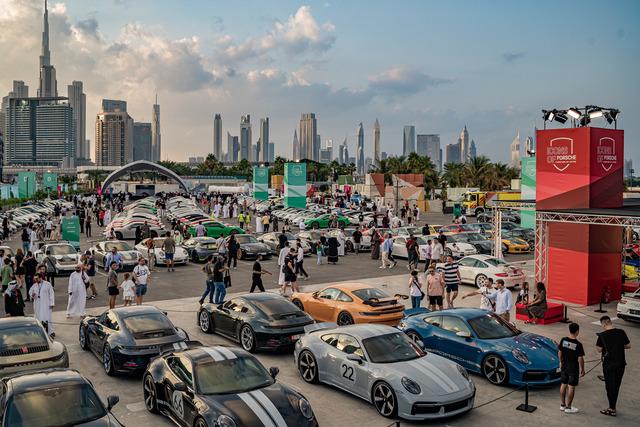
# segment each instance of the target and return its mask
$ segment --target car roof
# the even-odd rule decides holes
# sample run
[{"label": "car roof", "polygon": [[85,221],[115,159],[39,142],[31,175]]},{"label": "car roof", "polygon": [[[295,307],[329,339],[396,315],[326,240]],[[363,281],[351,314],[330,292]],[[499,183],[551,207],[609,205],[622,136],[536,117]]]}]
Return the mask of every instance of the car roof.
[{"label": "car roof", "polygon": [[327,333],[343,333],[348,334],[360,339],[365,339],[387,334],[400,332],[399,330],[391,326],[378,324],[355,324],[351,325],[341,326],[333,329],[327,330]]},{"label": "car roof", "polygon": [[435,311],[428,313],[428,316],[441,315],[453,315],[467,320],[486,315],[491,313],[485,310],[477,308],[456,308],[454,309],[450,309],[439,311]]},{"label": "car roof", "polygon": [[150,305],[135,305],[137,306],[118,307],[110,310],[117,314],[121,317],[126,317],[134,315],[157,313],[165,314],[161,310],[154,306]]},{"label": "car roof", "polygon": [[241,295],[236,298],[242,298],[248,301],[257,301],[261,302],[266,301],[277,300],[284,299],[288,301],[286,298],[278,294],[273,293],[269,292],[262,293],[256,293]]},{"label": "car roof", "polygon": [[31,317],[5,317],[0,319],[0,329],[7,329],[25,326],[35,326],[40,324],[35,318]]},{"label": "car roof", "polygon": [[367,284],[354,282],[352,283],[340,283],[328,285],[327,288],[336,288],[336,289],[352,291],[363,289],[369,289],[374,287],[372,286]]},{"label": "car roof", "polygon": [[4,382],[11,385],[14,393],[22,393],[34,390],[48,389],[58,384],[87,384],[88,382],[78,371],[70,369],[52,369],[50,370],[40,371],[25,373],[14,376],[10,376],[3,379]]},{"label": "car roof", "polygon": [[249,353],[239,348],[223,346],[217,345],[219,346],[200,346],[184,350],[179,354],[184,354],[194,362],[194,364],[210,362],[212,360],[218,361],[232,359],[235,357],[245,357],[249,356]]}]

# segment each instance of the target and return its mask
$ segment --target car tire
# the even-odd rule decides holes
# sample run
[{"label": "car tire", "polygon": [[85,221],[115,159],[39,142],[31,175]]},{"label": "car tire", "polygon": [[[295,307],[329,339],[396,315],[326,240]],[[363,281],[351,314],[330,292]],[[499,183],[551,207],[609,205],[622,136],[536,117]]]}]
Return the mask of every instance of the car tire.
[{"label": "car tire", "polygon": [[371,395],[373,403],[380,415],[389,418],[395,418],[398,409],[397,406],[397,400],[393,388],[387,383],[383,381],[380,381],[373,386]]},{"label": "car tire", "polygon": [[244,350],[251,353],[255,352],[256,348],[256,337],[254,332],[252,328],[247,323],[241,327],[239,334],[239,340],[241,345]]},{"label": "car tire", "polygon": [[421,345],[418,343],[422,343],[424,346],[424,343],[418,333],[412,330],[406,332],[407,337],[413,342],[418,345]]},{"label": "car tire", "polygon": [[120,232],[115,232],[115,235],[116,239],[121,240],[123,240],[123,234]]},{"label": "car tire", "polygon": [[337,323],[338,326],[350,325],[355,323],[353,318],[351,314],[345,311],[338,313],[336,324]]},{"label": "car tire", "polygon": [[199,257],[198,257],[196,252],[194,251],[191,256],[191,258],[192,262],[196,263],[199,262]]},{"label": "car tire", "polygon": [[482,374],[488,381],[495,385],[508,385],[508,369],[504,360],[498,355],[490,354],[482,362]]},{"label": "car tire", "polygon": [[150,234],[151,238],[157,238],[158,236],[158,235],[157,231],[151,231]]},{"label": "car tire", "polygon": [[354,252],[354,246],[352,242],[348,240],[347,241],[345,244],[345,248],[346,252]]},{"label": "car tire", "polygon": [[317,222],[313,222],[312,224],[312,228],[314,229],[318,229],[320,228],[320,224]]},{"label": "car tire", "polygon": [[509,247],[505,244],[504,243],[500,246],[502,247],[502,252],[504,253],[508,253],[509,249]]},{"label": "car tire", "polygon": [[112,376],[115,374],[115,370],[113,364],[113,358],[112,353],[108,344],[104,345],[102,358],[103,368],[108,376]]},{"label": "car tire", "polygon": [[207,427],[207,425],[203,418],[197,418],[194,423],[194,427]]},{"label": "car tire", "polygon": [[308,350],[303,350],[300,354],[298,358],[298,370],[301,376],[305,382],[312,384],[318,383],[318,365],[316,360],[313,354]]},{"label": "car tire", "polygon": [[82,324],[79,329],[79,339],[80,347],[85,351],[89,350],[89,336],[86,329]]},{"label": "car tire", "polygon": [[475,280],[475,284],[477,287],[478,288],[482,287],[487,280],[487,276],[483,274],[480,274],[476,276]]},{"label": "car tire", "polygon": [[148,411],[152,413],[159,413],[158,406],[157,392],[155,382],[151,374],[147,373],[144,378],[143,383],[143,397],[145,406]]},{"label": "car tire", "polygon": [[213,327],[212,320],[211,316],[207,310],[203,309],[199,311],[198,320],[198,324],[202,332],[207,333],[212,333],[214,328]]},{"label": "car tire", "polygon": [[304,311],[304,306],[302,302],[298,299],[293,299],[292,302],[295,305],[301,310]]}]

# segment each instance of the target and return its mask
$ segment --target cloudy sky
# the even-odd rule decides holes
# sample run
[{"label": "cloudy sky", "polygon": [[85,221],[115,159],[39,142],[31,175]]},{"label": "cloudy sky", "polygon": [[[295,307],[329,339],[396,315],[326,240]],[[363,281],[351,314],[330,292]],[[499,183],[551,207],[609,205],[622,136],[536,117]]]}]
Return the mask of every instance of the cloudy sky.
[{"label": "cloudy sky", "polygon": [[[93,140],[94,119],[102,98],[127,99],[130,113],[136,121],[149,121],[156,90],[162,110],[162,157],[177,160],[212,152],[213,113],[222,113],[225,148],[227,130],[237,136],[241,114],[251,114],[255,140],[259,131],[259,118],[269,116],[277,154],[291,156],[291,140],[301,112],[316,112],[322,141],[331,138],[336,146],[347,136],[353,153],[358,122],[363,122],[367,157],[372,155],[371,131],[376,117],[381,122],[382,150],[398,154],[402,148],[402,125],[415,124],[417,133],[440,133],[443,146],[454,141],[465,123],[480,152],[500,161],[508,161],[508,145],[519,129],[521,136],[532,135],[534,126],[541,127],[540,108],[593,104],[621,108],[619,126],[626,130],[626,155],[640,164],[640,80],[638,74],[640,63],[640,1],[463,1],[448,2],[425,0],[368,1],[212,0],[50,0],[52,62],[57,70],[59,92],[62,96],[71,80],[83,80],[87,97],[87,136]],[[8,93],[13,79],[26,80],[32,96],[36,94],[43,0],[0,0],[0,94]]]}]

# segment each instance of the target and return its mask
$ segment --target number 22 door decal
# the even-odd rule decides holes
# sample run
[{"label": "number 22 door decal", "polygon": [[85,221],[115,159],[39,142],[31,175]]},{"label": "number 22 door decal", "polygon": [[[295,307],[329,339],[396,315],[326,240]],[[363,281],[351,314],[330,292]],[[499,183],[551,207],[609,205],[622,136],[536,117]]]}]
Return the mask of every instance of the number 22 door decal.
[{"label": "number 22 door decal", "polygon": [[344,363],[341,363],[340,368],[340,374],[343,380],[350,381],[348,382],[355,383],[356,381],[356,372],[353,367],[348,364]]}]

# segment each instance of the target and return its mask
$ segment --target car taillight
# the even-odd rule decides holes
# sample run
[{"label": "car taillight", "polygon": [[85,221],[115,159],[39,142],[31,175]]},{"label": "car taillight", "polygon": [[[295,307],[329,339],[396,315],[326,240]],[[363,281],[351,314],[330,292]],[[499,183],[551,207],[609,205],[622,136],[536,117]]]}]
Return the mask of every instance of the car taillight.
[{"label": "car taillight", "polygon": [[506,273],[496,273],[495,276],[498,277],[508,277],[508,274]]}]

